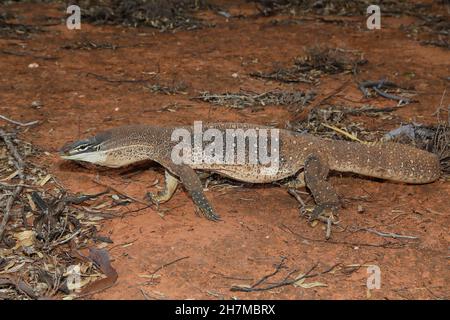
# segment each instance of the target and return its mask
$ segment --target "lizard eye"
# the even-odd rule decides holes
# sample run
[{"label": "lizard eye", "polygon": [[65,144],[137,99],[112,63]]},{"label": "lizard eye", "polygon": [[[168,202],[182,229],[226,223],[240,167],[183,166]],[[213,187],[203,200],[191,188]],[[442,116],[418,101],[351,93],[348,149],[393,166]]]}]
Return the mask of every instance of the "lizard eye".
[{"label": "lizard eye", "polygon": [[86,151],[89,147],[89,145],[85,144],[86,145],[81,145],[76,148],[76,151],[81,151],[79,152]]}]

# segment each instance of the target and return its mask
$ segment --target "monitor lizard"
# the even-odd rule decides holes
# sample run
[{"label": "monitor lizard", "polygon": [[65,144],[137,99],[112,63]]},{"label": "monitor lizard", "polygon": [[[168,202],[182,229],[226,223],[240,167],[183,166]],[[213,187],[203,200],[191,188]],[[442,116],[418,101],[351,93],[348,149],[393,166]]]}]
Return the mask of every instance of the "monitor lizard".
[{"label": "monitor lizard", "polygon": [[[407,145],[389,142],[372,145],[336,140],[329,140],[306,134],[283,129],[279,129],[279,158],[278,169],[275,173],[264,170],[264,165],[251,163],[175,163],[172,159],[172,151],[179,141],[172,141],[172,134],[175,129],[182,128],[192,133],[194,126],[176,127],[162,127],[143,125],[132,125],[111,129],[89,138],[66,144],[60,151],[60,156],[64,159],[88,162],[109,167],[120,167],[146,160],[152,160],[165,167],[165,189],[156,194],[146,193],[149,200],[156,204],[168,201],[172,196],[180,181],[203,215],[212,221],[221,220],[203,193],[203,187],[195,170],[210,171],[240,181],[252,183],[269,183],[293,177],[289,185],[297,187],[307,186],[317,204],[311,217],[317,218],[324,209],[338,210],[340,206],[339,196],[327,179],[330,170],[341,172],[350,172],[365,176],[412,184],[421,184],[433,182],[440,177],[441,169],[438,157],[434,154]],[[205,124],[203,129],[215,129],[225,134],[227,130],[233,130],[239,134],[248,129],[260,130],[273,128],[258,125],[242,123],[223,123],[221,124]]]}]

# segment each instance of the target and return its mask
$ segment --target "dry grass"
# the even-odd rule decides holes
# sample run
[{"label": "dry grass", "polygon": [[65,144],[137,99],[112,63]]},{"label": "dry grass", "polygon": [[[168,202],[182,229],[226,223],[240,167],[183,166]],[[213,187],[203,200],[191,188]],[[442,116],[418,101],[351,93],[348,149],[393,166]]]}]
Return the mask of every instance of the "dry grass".
[{"label": "dry grass", "polygon": [[277,90],[261,93],[250,92],[241,90],[240,92],[236,93],[213,94],[208,92],[202,92],[199,96],[194,98],[216,105],[239,109],[251,107],[263,107],[272,105],[281,106],[279,105],[288,106],[293,106],[302,107],[309,103],[314,96],[312,92],[307,93],[299,91],[281,91]]},{"label": "dry grass", "polygon": [[268,72],[257,71],[249,74],[254,77],[289,83],[296,82],[317,83],[322,75],[327,74],[335,74],[349,72],[358,73],[358,66],[368,63],[359,52],[345,50],[336,48],[320,47],[312,47],[306,49],[306,55],[295,59],[292,66],[286,68],[280,67]]},{"label": "dry grass", "polygon": [[287,12],[299,14],[310,13],[321,15],[336,15],[345,16],[366,15],[366,10],[369,5],[378,5],[382,6],[384,15],[394,15],[405,14],[414,15],[430,8],[431,4],[410,3],[412,1],[404,0],[355,0],[351,1],[343,0],[323,0],[319,1],[315,0],[253,0],[260,8],[260,12],[265,15],[271,15],[280,12]]},{"label": "dry grass", "polygon": [[82,1],[82,8],[90,8],[82,11],[83,16],[90,22],[97,24],[119,24],[136,27],[139,26],[148,26],[163,30],[170,30],[179,28],[188,29],[194,29],[206,26],[203,22],[195,18],[190,13],[206,6],[206,1],[198,0],[129,0],[125,1],[121,0],[106,0],[102,1],[90,0]]}]

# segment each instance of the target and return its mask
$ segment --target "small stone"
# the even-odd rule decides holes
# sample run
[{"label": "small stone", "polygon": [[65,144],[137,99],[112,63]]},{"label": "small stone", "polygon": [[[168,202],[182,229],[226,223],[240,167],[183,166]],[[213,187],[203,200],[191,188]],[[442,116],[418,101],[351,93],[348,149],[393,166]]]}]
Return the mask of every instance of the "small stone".
[{"label": "small stone", "polygon": [[32,100],[31,106],[32,108],[39,109],[43,106],[42,102],[41,102],[37,100],[33,101]]},{"label": "small stone", "polygon": [[234,78],[238,78],[239,74],[238,76],[238,73],[233,73],[232,76]]},{"label": "small stone", "polygon": [[32,63],[28,65],[28,68],[37,68],[40,66],[36,63]]},{"label": "small stone", "polygon": [[365,210],[362,205],[358,205],[357,210],[358,213],[361,214],[365,212]]}]

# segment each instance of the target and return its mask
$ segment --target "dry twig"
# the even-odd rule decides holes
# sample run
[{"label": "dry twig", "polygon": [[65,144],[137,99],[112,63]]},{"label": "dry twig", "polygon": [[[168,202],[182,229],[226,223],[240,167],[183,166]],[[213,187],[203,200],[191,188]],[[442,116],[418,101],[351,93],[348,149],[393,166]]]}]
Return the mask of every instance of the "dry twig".
[{"label": "dry twig", "polygon": [[16,125],[23,126],[31,126],[38,123],[39,121],[37,120],[25,123],[24,123],[10,119],[2,115],[0,115],[0,118],[6,121]]},{"label": "dry twig", "polygon": [[0,225],[0,241],[2,240],[5,229],[10,217],[12,207],[13,207],[14,203],[19,195],[23,191],[24,177],[24,172],[25,164],[21,156],[14,145],[9,136],[4,130],[0,128],[0,137],[2,138],[6,145],[13,158],[13,163],[17,170],[17,174],[21,182],[15,188],[10,198],[8,198],[5,210],[4,211],[2,221]]}]

